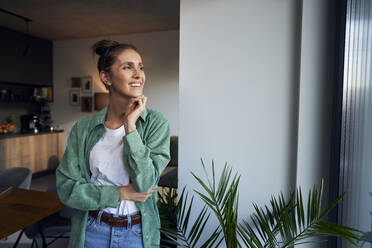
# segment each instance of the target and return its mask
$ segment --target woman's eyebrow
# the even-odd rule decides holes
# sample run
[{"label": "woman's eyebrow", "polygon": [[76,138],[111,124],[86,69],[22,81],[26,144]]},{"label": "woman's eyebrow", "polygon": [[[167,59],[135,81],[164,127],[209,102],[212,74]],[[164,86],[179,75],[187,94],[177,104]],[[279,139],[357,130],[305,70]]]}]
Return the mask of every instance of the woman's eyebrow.
[{"label": "woman's eyebrow", "polygon": [[[126,61],[120,64],[121,66],[125,64],[134,65],[135,63],[134,62]],[[138,65],[143,66],[143,63],[141,62],[139,62]]]}]

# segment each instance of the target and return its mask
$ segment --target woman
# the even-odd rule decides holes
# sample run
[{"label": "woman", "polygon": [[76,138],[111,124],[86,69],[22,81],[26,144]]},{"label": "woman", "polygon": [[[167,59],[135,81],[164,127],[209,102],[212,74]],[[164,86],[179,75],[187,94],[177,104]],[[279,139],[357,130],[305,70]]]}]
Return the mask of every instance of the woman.
[{"label": "woman", "polygon": [[156,201],[156,187],[161,173],[170,160],[169,147],[169,124],[165,117],[158,112],[146,108],[147,99],[143,94],[143,87],[145,83],[145,74],[141,57],[135,46],[112,41],[102,40],[93,45],[92,49],[99,55],[98,66],[99,77],[109,91],[109,105],[97,114],[79,120],[72,128],[64,155],[56,173],[58,194],[62,202],[75,210],[71,220],[72,229],[69,243],[69,247],[101,247],[159,247],[160,239],[160,221]]}]

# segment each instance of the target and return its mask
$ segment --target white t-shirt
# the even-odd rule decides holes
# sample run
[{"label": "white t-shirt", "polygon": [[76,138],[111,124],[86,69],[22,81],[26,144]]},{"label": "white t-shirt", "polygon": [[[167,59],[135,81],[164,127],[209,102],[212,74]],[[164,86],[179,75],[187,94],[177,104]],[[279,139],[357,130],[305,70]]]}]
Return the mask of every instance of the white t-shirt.
[{"label": "white t-shirt", "polygon": [[[106,131],[90,152],[90,170],[92,174],[91,182],[96,185],[108,185],[123,186],[128,185],[130,181],[128,173],[123,160],[123,138],[125,135],[125,130],[123,125],[119,129],[109,129],[105,127]],[[117,208],[108,208],[104,209],[105,212],[114,214],[115,215],[127,215],[139,211],[134,201],[126,200],[122,200]]]}]

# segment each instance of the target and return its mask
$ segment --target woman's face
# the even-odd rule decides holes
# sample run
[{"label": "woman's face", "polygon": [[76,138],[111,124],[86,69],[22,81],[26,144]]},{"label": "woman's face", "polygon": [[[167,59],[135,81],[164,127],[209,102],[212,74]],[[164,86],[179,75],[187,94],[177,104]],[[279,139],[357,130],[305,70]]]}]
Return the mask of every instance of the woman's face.
[{"label": "woman's face", "polygon": [[135,97],[143,95],[143,89],[145,82],[145,77],[144,68],[141,57],[137,52],[131,49],[126,49],[117,55],[115,63],[111,66],[111,70],[108,83],[111,87],[110,88],[111,94],[113,94],[129,98]]}]

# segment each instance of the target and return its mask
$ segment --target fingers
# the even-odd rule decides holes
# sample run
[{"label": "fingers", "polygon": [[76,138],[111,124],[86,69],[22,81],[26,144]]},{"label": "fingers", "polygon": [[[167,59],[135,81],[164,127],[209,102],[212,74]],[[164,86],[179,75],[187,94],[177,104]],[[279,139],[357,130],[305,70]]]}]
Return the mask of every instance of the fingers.
[{"label": "fingers", "polygon": [[147,101],[147,97],[143,95],[142,95],[140,96],[139,96],[131,98],[128,106],[130,108],[131,108],[135,109],[138,105],[140,108],[144,108],[144,106],[146,106]]},{"label": "fingers", "polygon": [[150,191],[151,192],[141,193],[137,193],[141,195],[138,197],[138,201],[143,202],[144,202],[154,193]]},{"label": "fingers", "polygon": [[149,197],[150,196],[156,191],[152,189],[153,190],[148,191],[150,192],[142,193]]},{"label": "fingers", "polygon": [[143,195],[147,198],[143,201],[145,201],[150,197],[151,197],[157,188],[154,188],[149,191],[141,194],[145,194]]},{"label": "fingers", "polygon": [[140,104],[142,97],[140,96],[136,97],[134,97],[129,100],[129,105],[127,106],[132,106],[136,104]]},{"label": "fingers", "polygon": [[130,102],[142,100],[143,101],[145,99],[147,99],[147,97],[143,95],[135,97],[132,97],[130,100]]},{"label": "fingers", "polygon": [[147,192],[141,193],[136,191],[136,190],[133,184],[130,184],[128,185],[134,193],[133,198],[132,200],[134,201],[141,202],[145,202],[148,198],[152,196],[156,189],[157,188],[154,188]]},{"label": "fingers", "polygon": [[143,105],[146,106],[147,101],[147,97],[145,96],[144,95],[142,99],[143,101]]},{"label": "fingers", "polygon": [[156,188],[151,189],[149,192],[141,193],[136,190],[133,184],[128,184],[127,186],[123,186],[121,187],[120,196],[120,200],[131,200],[137,202],[145,202],[148,198],[152,196],[155,191]]},{"label": "fingers", "polygon": [[146,105],[147,101],[147,97],[143,95],[136,97],[132,99],[134,101],[132,102],[136,102],[141,106]]}]

